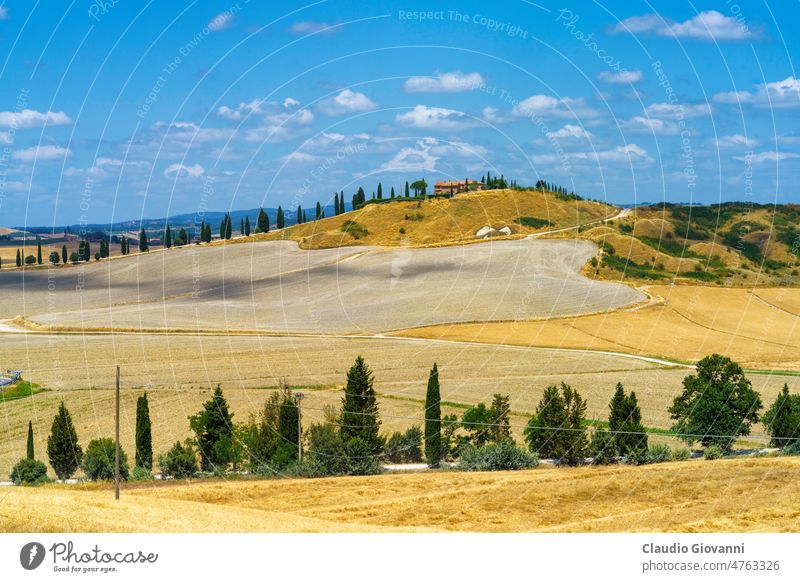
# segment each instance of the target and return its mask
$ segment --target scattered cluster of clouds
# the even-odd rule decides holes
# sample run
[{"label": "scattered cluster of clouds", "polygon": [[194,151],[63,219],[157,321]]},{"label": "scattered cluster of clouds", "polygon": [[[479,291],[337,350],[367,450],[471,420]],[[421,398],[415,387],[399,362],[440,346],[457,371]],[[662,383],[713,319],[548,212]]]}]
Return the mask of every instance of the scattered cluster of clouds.
[{"label": "scattered cluster of clouds", "polygon": [[682,22],[667,19],[658,14],[646,14],[625,19],[611,29],[611,33],[637,33],[652,34],[664,37],[695,39],[710,41],[740,41],[752,39],[754,35],[752,30],[733,16],[727,16],[715,10],[710,10],[699,13],[695,16]]},{"label": "scattered cluster of clouds", "polygon": [[739,91],[718,93],[714,96],[714,100],[719,103],[734,104],[752,104],[757,106],[775,108],[787,108],[800,107],[800,79],[790,76],[780,81],[767,83],[757,86],[754,91]]},{"label": "scattered cluster of clouds", "polygon": [[166,167],[163,173],[164,176],[167,177],[173,174],[177,177],[182,177],[197,178],[201,177],[205,174],[205,170],[203,166],[199,164],[187,165],[180,163],[173,163]]},{"label": "scattered cluster of clouds", "polygon": [[234,16],[232,12],[227,11],[219,14],[215,16],[212,20],[208,22],[207,26],[211,31],[216,32],[229,28],[233,22]]},{"label": "scattered cluster of clouds", "polygon": [[527,117],[538,118],[559,117],[584,118],[597,116],[598,112],[587,106],[583,98],[572,98],[568,97],[558,98],[547,95],[533,95],[517,103],[512,109],[512,115],[516,117]]},{"label": "scattered cluster of clouds", "polygon": [[438,107],[430,107],[423,105],[416,105],[413,109],[407,112],[396,115],[395,119],[400,125],[424,129],[435,129],[450,130],[459,129],[472,123],[467,115],[463,112],[451,109]]}]

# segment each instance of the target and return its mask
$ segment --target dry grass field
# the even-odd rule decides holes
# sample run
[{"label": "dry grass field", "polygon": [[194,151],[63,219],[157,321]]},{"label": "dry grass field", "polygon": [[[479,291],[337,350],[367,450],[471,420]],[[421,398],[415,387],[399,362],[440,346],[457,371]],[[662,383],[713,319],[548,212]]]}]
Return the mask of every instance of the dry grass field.
[{"label": "dry grass field", "polygon": [[800,458],[744,458],[711,462],[701,460],[634,467],[539,468],[520,472],[480,473],[441,472],[307,480],[229,481],[127,485],[117,503],[109,486],[47,486],[36,488],[5,488],[0,491],[0,531],[15,532],[252,532],[452,531],[513,532],[794,532],[800,518]]},{"label": "dry grass field", "polygon": [[[162,454],[176,441],[190,436],[188,416],[197,412],[216,385],[220,383],[239,422],[261,409],[271,390],[282,378],[305,392],[304,422],[320,421],[324,405],[341,403],[346,371],[357,355],[362,354],[374,370],[384,432],[404,429],[421,422],[428,373],[434,361],[439,364],[444,413],[462,414],[464,406],[490,401],[494,392],[510,393],[515,436],[522,441],[521,431],[547,385],[565,381],[578,389],[588,402],[588,418],[607,419],[609,402],[617,381],[637,392],[646,426],[668,429],[672,423],[666,411],[690,370],[619,356],[568,351],[392,338],[258,337],[252,336],[82,335],[5,334],[0,343],[0,359],[6,366],[24,370],[26,378],[48,389],[31,397],[0,404],[0,480],[6,479],[14,463],[24,454],[27,423],[33,421],[37,452],[43,453],[53,417],[62,398],[72,413],[82,445],[93,438],[113,435],[113,385],[115,361],[122,367],[122,447],[132,454],[136,398],[147,389],[151,403],[154,451]],[[752,375],[751,380],[766,402],[771,402],[785,381],[793,391],[800,390],[800,376]],[[763,435],[762,426],[757,425],[753,434]]]},{"label": "dry grass field", "polygon": [[57,329],[78,330],[105,329],[136,330],[160,328],[185,330],[220,329],[315,333],[328,332],[369,333],[455,321],[530,319],[606,311],[641,301],[645,295],[626,285],[589,280],[578,273],[597,250],[587,241],[519,239],[428,249],[355,247],[309,251],[299,249],[293,241],[281,241],[185,248],[68,268],[0,273],[0,318],[10,319],[20,315],[34,322]]},{"label": "dry grass field", "polygon": [[[395,247],[412,247],[473,242],[477,231],[486,225],[496,228],[510,227],[512,236],[573,227],[613,216],[619,209],[606,204],[587,201],[567,201],[559,199],[552,194],[533,190],[492,190],[461,194],[452,198],[438,198],[425,201],[398,201],[367,205],[356,211],[274,232],[262,237],[269,239],[289,239],[298,241],[303,248],[327,248],[348,245],[375,245]],[[355,221],[367,232],[356,236],[341,229],[346,221]],[[548,221],[551,225],[531,228],[517,221],[524,217]]]},{"label": "dry grass field", "polygon": [[606,314],[538,321],[447,325],[404,331],[400,335],[429,338],[517,345],[558,347],[614,351],[647,356],[655,355],[693,363],[709,353],[722,353],[750,368],[800,371],[800,288],[726,289],[696,286],[650,286],[645,290],[657,300],[650,306]]}]

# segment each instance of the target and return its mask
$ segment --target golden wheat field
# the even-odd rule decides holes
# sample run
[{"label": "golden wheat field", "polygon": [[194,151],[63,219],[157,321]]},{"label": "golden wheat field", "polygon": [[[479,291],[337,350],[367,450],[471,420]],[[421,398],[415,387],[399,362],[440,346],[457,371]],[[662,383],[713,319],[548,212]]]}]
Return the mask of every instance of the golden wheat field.
[{"label": "golden wheat field", "polygon": [[[513,433],[521,440],[521,432],[547,385],[565,381],[578,389],[588,402],[588,418],[607,419],[609,402],[617,381],[637,392],[646,426],[668,429],[672,423],[666,411],[690,369],[608,354],[396,338],[210,336],[177,336],[140,334],[90,335],[5,334],[0,343],[0,359],[10,367],[23,370],[26,378],[48,389],[34,396],[0,404],[0,480],[4,480],[14,463],[24,454],[27,423],[32,420],[37,450],[42,451],[58,404],[63,398],[74,419],[81,444],[113,433],[113,386],[116,361],[122,368],[122,447],[132,452],[136,397],[148,390],[153,424],[153,443],[156,454],[165,452],[174,442],[190,436],[188,416],[196,413],[218,383],[222,386],[238,422],[257,412],[281,378],[305,392],[304,417],[308,423],[321,420],[324,405],[340,403],[347,369],[360,353],[374,370],[384,432],[404,429],[421,422],[428,373],[434,361],[439,365],[444,413],[462,414],[464,407],[480,402],[489,403],[495,392],[511,394]],[[769,404],[786,381],[792,390],[800,388],[800,376],[751,375],[752,384]],[[755,426],[754,435],[763,435],[762,425]]]},{"label": "golden wheat field", "polygon": [[535,346],[544,346],[615,351],[640,355],[655,355],[682,361],[694,362],[711,353],[722,353],[750,368],[800,371],[800,288],[727,289],[697,286],[650,286],[645,289],[654,298],[650,305],[639,308],[583,317],[553,319],[546,321],[483,323],[438,326],[404,331],[400,335],[452,340]]},{"label": "golden wheat field", "polygon": [[742,458],[710,462],[701,460],[632,467],[539,468],[516,472],[482,473],[442,472],[301,480],[297,479],[138,484],[123,486],[120,502],[115,502],[109,485],[45,486],[37,488],[6,488],[0,491],[0,531],[120,532],[323,532],[426,531],[551,532],[771,532],[796,531],[800,514],[800,458]]}]

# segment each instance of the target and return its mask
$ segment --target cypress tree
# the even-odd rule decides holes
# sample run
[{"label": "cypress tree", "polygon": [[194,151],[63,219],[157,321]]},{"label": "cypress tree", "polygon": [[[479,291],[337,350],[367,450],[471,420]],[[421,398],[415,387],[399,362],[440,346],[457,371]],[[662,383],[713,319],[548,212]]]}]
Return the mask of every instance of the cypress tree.
[{"label": "cypress tree", "polygon": [[43,264],[42,253],[42,249],[41,242],[37,237],[37,264],[39,265]]},{"label": "cypress tree", "polygon": [[240,219],[240,235],[243,236],[245,235],[245,228],[244,219]]},{"label": "cypress tree", "polygon": [[66,265],[68,261],[68,255],[66,245],[62,245],[62,263]]},{"label": "cypress tree", "polygon": [[426,461],[429,466],[434,468],[439,466],[442,457],[441,444],[441,415],[440,390],[437,364],[435,362],[429,376],[426,397],[424,418],[425,420],[425,436],[424,441]]},{"label": "cypress tree", "polygon": [[269,218],[267,214],[263,209],[264,208],[259,208],[259,211],[257,219],[257,228],[256,232],[269,233]]},{"label": "cypress tree", "polygon": [[144,468],[148,470],[152,470],[152,462],[153,458],[152,447],[151,422],[149,412],[149,405],[146,392],[137,399],[135,443],[135,466]]},{"label": "cypress tree", "polygon": [[244,233],[246,237],[249,237],[251,233],[251,225],[249,219],[250,218],[246,216],[244,226],[245,231]]},{"label": "cypress tree", "polygon": [[302,209],[300,205],[298,205],[297,212],[297,216],[296,223],[298,224],[302,224],[303,220],[303,213]]},{"label": "cypress tree", "polygon": [[16,259],[16,265],[17,267],[21,267],[22,266],[22,262],[20,250],[18,249],[17,248]]},{"label": "cypress tree", "polygon": [[303,223],[305,223],[307,222],[307,218],[305,210],[303,210],[302,213],[303,219]]},{"label": "cypress tree", "polygon": [[382,200],[383,196],[382,186],[381,182],[379,182],[377,190],[377,198]]},{"label": "cypress tree", "polygon": [[788,384],[784,384],[783,388],[769,409],[764,414],[762,420],[766,430],[771,437],[771,446],[782,448],[794,442],[800,437],[800,395],[790,394]]},{"label": "cypress tree", "polygon": [[32,460],[35,459],[33,434],[32,423],[30,420],[29,422],[27,440],[27,458]]},{"label": "cypress tree", "polygon": [[226,225],[225,238],[226,240],[230,240],[232,236],[232,219],[230,213],[227,213],[226,218]]},{"label": "cypress tree", "polygon": [[205,242],[205,220],[201,221],[200,229],[200,233],[198,243],[203,242]]},{"label": "cypress tree", "polygon": [[139,240],[139,252],[147,252],[149,249],[149,243],[147,239],[146,233],[143,226],[140,231]]},{"label": "cypress tree", "polygon": [[411,197],[410,196],[409,184],[407,180],[405,183],[405,197],[407,198]]},{"label": "cypress tree", "polygon": [[342,214],[346,212],[346,208],[344,196],[344,191],[340,191],[339,202],[339,208],[340,212],[338,213]]},{"label": "cypress tree", "polygon": [[278,208],[277,213],[276,225],[278,229],[280,229],[284,228],[284,213],[281,206],[279,204]]},{"label": "cypress tree", "polygon": [[395,191],[393,185],[391,188],[390,194],[390,198],[393,199],[395,198]]},{"label": "cypress tree", "polygon": [[210,471],[216,468],[226,468],[228,460],[218,444],[225,441],[231,442],[233,435],[233,426],[232,422],[233,414],[229,410],[228,404],[219,385],[218,385],[213,394],[212,398],[204,403],[202,412],[189,418],[190,426],[196,435],[201,457],[201,470]]},{"label": "cypress tree", "polygon": [[59,479],[65,480],[71,477],[80,465],[83,455],[71,417],[63,401],[62,401],[53,422],[50,435],[47,442],[47,451],[50,463]]},{"label": "cypress tree", "polygon": [[319,202],[317,202],[316,205],[316,220],[320,220],[322,217],[322,211],[321,206]]},{"label": "cypress tree", "polygon": [[179,232],[176,245],[182,246],[187,245],[189,242],[188,234],[186,230],[182,227]]},{"label": "cypress tree", "polygon": [[342,408],[340,434],[344,445],[357,438],[363,443],[370,454],[377,455],[382,451],[383,442],[379,435],[379,430],[381,425],[375,391],[373,385],[373,376],[372,372],[362,357],[358,356],[347,374],[347,383],[345,389],[345,395],[342,401]]},{"label": "cypress tree", "polygon": [[207,243],[211,243],[213,238],[212,230],[210,224],[206,224],[206,231],[205,235],[206,241]]},{"label": "cypress tree", "polygon": [[171,229],[169,225],[167,225],[165,233],[164,242],[164,246],[169,249],[172,245],[172,238]]}]

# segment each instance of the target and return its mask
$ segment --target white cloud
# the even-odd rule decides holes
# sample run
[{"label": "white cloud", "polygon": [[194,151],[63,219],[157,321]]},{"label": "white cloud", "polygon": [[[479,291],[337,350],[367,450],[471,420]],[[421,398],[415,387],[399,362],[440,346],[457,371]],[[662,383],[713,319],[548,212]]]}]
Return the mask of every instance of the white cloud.
[{"label": "white cloud", "polygon": [[282,158],[285,163],[298,162],[307,162],[314,161],[318,159],[318,157],[304,152],[298,151],[294,151],[287,155]]},{"label": "white cloud", "polygon": [[282,104],[284,108],[292,108],[296,107],[300,105],[299,101],[293,98],[289,97],[288,97],[284,99],[283,104]]},{"label": "white cloud", "polygon": [[241,102],[233,108],[226,106],[220,106],[217,111],[217,114],[221,117],[232,120],[240,120],[248,117],[252,115],[258,115],[263,113],[263,109],[264,101],[260,99],[255,99],[248,102]]},{"label": "white cloud", "polygon": [[740,134],[734,134],[727,136],[721,136],[717,138],[713,138],[709,140],[709,143],[719,148],[753,147],[759,145],[759,140],[753,139]]},{"label": "white cloud", "polygon": [[0,20],[4,20],[9,18],[8,11],[8,9],[4,6],[0,6]]},{"label": "white cloud", "polygon": [[335,96],[324,100],[319,103],[318,108],[324,114],[332,116],[353,113],[368,111],[376,109],[377,105],[364,94],[346,89]]},{"label": "white cloud", "polygon": [[229,28],[232,23],[234,17],[231,12],[226,11],[219,14],[215,16],[212,20],[208,22],[207,26],[211,31],[216,32]]},{"label": "white cloud", "polygon": [[0,132],[0,144],[9,145],[15,142],[10,132]]},{"label": "white cloud", "polygon": [[413,127],[429,129],[457,129],[469,125],[466,114],[460,111],[450,109],[417,105],[410,111],[396,116],[396,121],[401,124]]},{"label": "white cloud", "polygon": [[598,79],[602,82],[610,84],[633,84],[641,82],[643,79],[643,73],[639,70],[627,71],[626,69],[615,73],[608,71],[603,71],[598,75]]},{"label": "white cloud", "polygon": [[183,142],[205,142],[223,140],[229,139],[233,133],[232,129],[224,128],[219,128],[203,127],[191,122],[175,121],[177,122],[157,122],[151,127],[156,130],[164,130],[167,134],[167,139],[172,141]]},{"label": "white cloud", "polygon": [[641,161],[651,162],[652,160],[644,149],[635,144],[629,144],[624,146],[618,146],[610,150],[592,151],[566,152],[563,155],[553,154],[531,155],[531,159],[534,163],[547,165],[560,163],[564,161],[564,157],[568,161],[575,164],[586,163],[595,163],[606,162],[610,163],[621,162],[631,163]]},{"label": "white cloud", "polygon": [[586,107],[584,100],[581,98],[563,98],[559,99],[545,95],[533,95],[515,105],[512,110],[513,115],[519,117],[571,117],[592,116],[597,115],[595,111]]},{"label": "white cloud", "polygon": [[336,24],[326,23],[328,22],[304,21],[300,21],[293,24],[289,29],[292,34],[299,35],[305,35],[314,33],[327,34],[334,34],[340,32],[343,27]]},{"label": "white cloud", "polygon": [[489,123],[494,124],[504,123],[508,121],[506,117],[499,113],[498,109],[491,107],[486,106],[482,111],[482,118]]},{"label": "white cloud", "polygon": [[24,128],[39,127],[46,124],[55,125],[63,125],[72,123],[72,120],[63,112],[52,112],[54,111],[41,112],[29,109],[24,109],[21,111],[10,111],[0,112],[0,126],[19,128]]},{"label": "white cloud", "polygon": [[732,103],[737,104],[744,103],[777,108],[787,108],[800,106],[800,80],[790,76],[784,80],[760,85],[752,92],[745,91],[720,93],[714,96],[714,100],[721,103]]},{"label": "white cloud", "polygon": [[485,84],[483,77],[477,72],[469,73],[465,74],[459,71],[442,73],[434,77],[412,77],[406,80],[404,84],[404,90],[408,92],[420,92],[437,93],[458,92],[474,90]]},{"label": "white cloud", "polygon": [[430,149],[437,144],[437,140],[430,137],[426,137],[416,142],[415,147],[404,147],[394,155],[394,157],[380,166],[380,171],[395,171],[399,172],[418,171],[434,171],[439,157],[432,154]]},{"label": "white cloud", "polygon": [[63,158],[71,154],[70,149],[59,146],[46,145],[41,145],[13,152],[13,158],[22,161],[38,161],[51,160]]},{"label": "white cloud", "polygon": [[800,158],[800,154],[788,152],[767,151],[747,156],[734,156],[734,159],[755,164],[759,164],[767,162],[777,162],[790,159],[795,159]]},{"label": "white cloud", "polygon": [[170,164],[164,171],[162,175],[167,176],[174,173],[178,176],[185,176],[191,178],[197,178],[205,174],[205,170],[200,164],[196,164],[189,166],[179,163]]},{"label": "white cloud", "polygon": [[654,117],[636,116],[621,123],[620,127],[625,130],[642,133],[650,133],[658,135],[675,135],[679,133],[680,129],[677,123],[670,121]]},{"label": "white cloud", "polygon": [[727,16],[715,10],[701,12],[694,17],[681,22],[665,19],[655,13],[627,18],[611,29],[612,33],[630,32],[635,33],[648,33],[666,37],[691,38],[711,41],[744,40],[754,38],[752,31],[732,16]]},{"label": "white cloud", "polygon": [[582,138],[591,138],[592,134],[585,129],[579,126],[571,124],[567,124],[559,130],[547,132],[546,136],[550,138],[559,139]]},{"label": "white cloud", "polygon": [[645,110],[646,116],[664,119],[674,119],[672,120],[687,119],[710,115],[713,111],[710,105],[706,103],[690,104],[676,103],[656,103],[648,106]]}]

